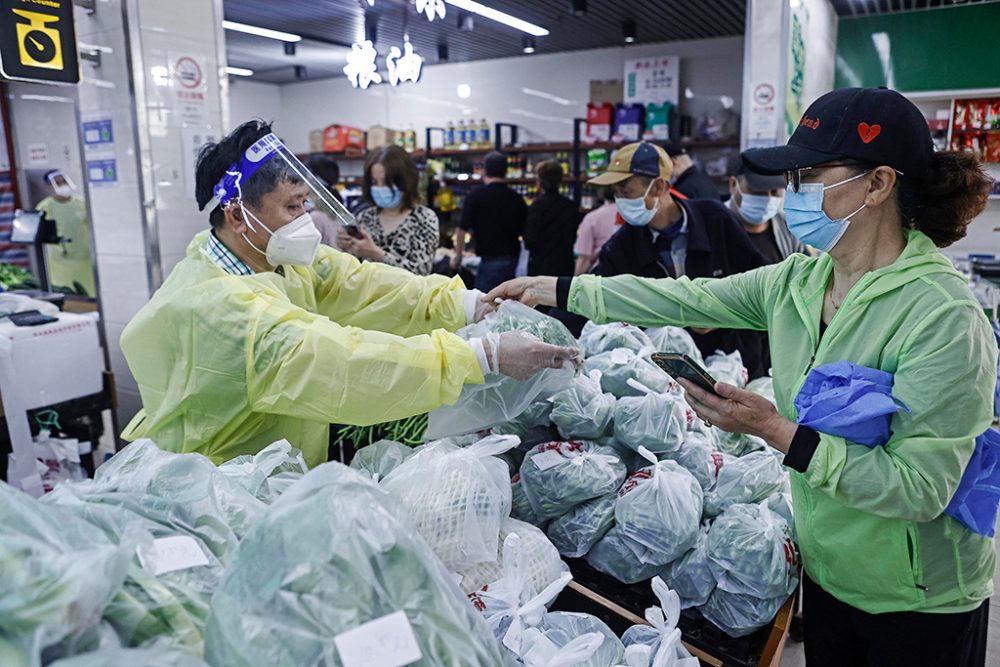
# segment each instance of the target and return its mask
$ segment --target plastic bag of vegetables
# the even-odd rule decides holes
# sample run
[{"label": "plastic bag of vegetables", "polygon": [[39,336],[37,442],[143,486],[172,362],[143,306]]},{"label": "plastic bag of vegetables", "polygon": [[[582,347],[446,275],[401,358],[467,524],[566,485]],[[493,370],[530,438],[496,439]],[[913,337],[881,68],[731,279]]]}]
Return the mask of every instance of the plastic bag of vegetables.
[{"label": "plastic bag of vegetables", "polygon": [[590,374],[581,374],[574,378],[569,387],[556,394],[550,399],[552,406],[550,417],[564,439],[571,440],[592,440],[606,435],[611,429],[612,416],[616,406],[615,396],[603,392],[600,381],[600,373],[596,371]]},{"label": "plastic bag of vegetables", "polygon": [[282,492],[309,471],[301,451],[295,448],[286,440],[281,440],[267,446],[256,455],[243,455],[230,460],[219,466],[220,471],[238,483],[260,500],[269,504]]},{"label": "plastic bag of vegetables", "polygon": [[129,530],[140,528],[149,536],[139,546],[129,565],[127,576],[121,588],[103,612],[103,618],[113,629],[122,645],[134,647],[161,640],[196,655],[203,654],[203,638],[210,600],[223,576],[224,567],[220,557],[228,555],[223,542],[218,557],[210,545],[201,539],[199,528],[175,521],[169,501],[154,499],[151,503],[146,497],[114,491],[104,491],[92,484],[81,483],[61,486],[44,498],[44,503],[56,506],[83,524],[88,524],[117,544]]},{"label": "plastic bag of vegetables", "polygon": [[705,523],[701,527],[695,546],[679,558],[666,565],[660,572],[660,576],[679,596],[682,609],[704,605],[717,584],[715,575],[709,565],[707,547],[709,524]]},{"label": "plastic bag of vegetables", "polygon": [[441,441],[424,446],[388,475],[381,484],[398,499],[402,510],[441,560],[451,571],[459,572],[477,563],[495,560],[498,547],[500,526],[511,510],[511,486],[506,463],[495,456],[517,445],[518,439],[512,436],[490,436],[470,446],[462,448]]},{"label": "plastic bag of vegetables", "polygon": [[586,359],[584,367],[588,373],[597,370],[601,372],[601,385],[604,390],[619,398],[627,396],[641,396],[642,392],[629,385],[627,380],[632,379],[655,392],[663,393],[680,391],[680,387],[664,371],[654,364],[646,356],[638,355],[627,348],[610,351]]},{"label": "plastic bag of vegetables", "polygon": [[706,493],[715,486],[720,471],[728,462],[736,458],[718,451],[709,443],[709,439],[700,433],[689,431],[686,435],[684,443],[678,450],[662,455],[666,458],[677,462],[694,476]]},{"label": "plastic bag of vegetables", "polygon": [[614,409],[614,433],[617,440],[635,450],[643,447],[656,454],[667,454],[680,448],[687,434],[687,404],[678,396],[671,393],[665,394],[657,393],[629,378],[628,385],[641,392],[642,396],[632,397],[624,397],[618,400]]},{"label": "plastic bag of vegetables", "polygon": [[[576,373],[576,368],[568,367],[559,369],[544,369],[528,380],[523,382],[498,374],[489,374],[482,385],[465,385],[455,405],[442,407],[430,413],[425,439],[434,440],[453,435],[479,431],[513,421],[535,402],[546,399],[566,387]],[[495,312],[487,315],[482,321],[464,328],[457,333],[465,339],[516,330],[532,334],[547,343],[577,348],[577,341],[561,322],[515,301],[504,301]]]},{"label": "plastic bag of vegetables", "polygon": [[756,394],[765,398],[776,406],[776,399],[773,384],[773,378],[769,376],[764,376],[747,383],[746,390]]},{"label": "plastic bag of vegetables", "polygon": [[500,532],[500,547],[493,562],[478,564],[462,573],[461,587],[463,591],[470,594],[480,590],[503,575],[505,566],[505,555],[502,546],[510,535],[516,534],[520,542],[519,550],[522,561],[519,568],[529,584],[537,591],[543,590],[568,571],[567,565],[561,560],[560,555],[548,538],[539,528],[518,520],[509,518],[503,522]]},{"label": "plastic bag of vegetables", "polygon": [[718,382],[722,382],[742,388],[746,386],[749,380],[748,372],[742,361],[742,356],[738,350],[728,353],[717,350],[714,354],[705,359],[705,368]]},{"label": "plastic bag of vegetables", "polygon": [[537,446],[526,456],[520,470],[521,484],[530,504],[536,515],[542,518],[552,518],[565,513],[580,503],[612,492],[620,486],[626,475],[626,467],[614,451],[587,441],[546,442]]},{"label": "plastic bag of vegetables", "polygon": [[93,482],[93,492],[107,493],[114,492],[139,496],[141,506],[154,508],[150,518],[157,519],[164,515],[173,524],[193,526],[201,540],[226,564],[229,551],[234,550],[240,538],[247,533],[252,523],[267,507],[232,478],[221,472],[208,458],[196,453],[180,454],[161,450],[150,440],[139,440],[124,448],[97,470]]},{"label": "plastic bag of vegetables", "polygon": [[395,441],[387,440],[381,440],[358,450],[350,464],[351,468],[366,472],[377,481],[383,480],[394,470],[407,460],[414,453],[414,449]]},{"label": "plastic bag of vegetables", "polygon": [[689,333],[684,329],[671,326],[665,326],[656,328],[647,329],[646,333],[656,351],[662,353],[685,354],[698,363],[704,366],[702,354]]},{"label": "plastic bag of vegetables", "polygon": [[617,498],[614,492],[577,506],[565,514],[553,520],[547,530],[548,537],[563,556],[569,558],[578,558],[587,554],[596,542],[608,532],[614,524],[614,510]]},{"label": "plastic bag of vegetables", "polygon": [[748,635],[770,624],[789,596],[783,595],[763,600],[747,594],[729,592],[717,587],[711,595],[706,605],[701,608],[704,617],[732,637],[740,637]]},{"label": "plastic bag of vegetables", "polygon": [[[47,667],[209,667],[207,663],[187,652],[170,647],[159,647],[154,646],[146,648],[103,648],[99,650],[70,658],[60,659]],[[11,667],[6,663],[1,663],[6,667]]]},{"label": "plastic bag of vegetables", "polygon": [[634,543],[625,536],[620,526],[614,526],[594,545],[586,557],[586,561],[597,570],[612,577],[625,584],[632,584],[647,580],[657,573],[659,566],[641,562],[636,554],[636,550],[641,550],[643,546]]},{"label": "plastic bag of vegetables", "polygon": [[511,421],[495,426],[492,430],[495,435],[514,435],[521,439],[522,444],[537,444],[551,439],[550,426],[550,415],[552,411],[552,403],[548,400],[542,400],[531,404],[518,416]]},{"label": "plastic bag of vegetables", "polygon": [[637,354],[644,350],[653,349],[653,343],[643,330],[630,324],[620,322],[598,325],[588,321],[584,326],[580,336],[579,343],[585,356],[589,357],[617,349],[627,349]]},{"label": "plastic bag of vegetables", "polygon": [[632,626],[624,633],[622,640],[626,648],[642,645],[650,647],[646,660],[637,664],[643,667],[699,667],[700,663],[698,659],[693,657],[681,641],[681,632],[677,625],[680,619],[681,603],[678,594],[669,588],[661,577],[654,577],[651,583],[651,587],[659,602],[659,606],[647,608],[644,615],[648,624]]},{"label": "plastic bag of vegetables", "polygon": [[709,566],[721,589],[731,593],[747,594],[759,598],[786,597],[793,592],[798,584],[797,552],[786,521],[768,508],[766,503],[751,505],[734,505],[715,520],[709,532],[706,548]]},{"label": "plastic bag of vegetables", "polygon": [[788,474],[775,457],[765,451],[757,451],[741,457],[727,460],[719,471],[717,483],[710,491],[705,494],[704,505],[705,515],[709,517],[717,516],[734,505],[760,502],[772,494],[788,490]]},{"label": "plastic bag of vegetables", "polygon": [[554,656],[558,654],[558,649],[564,649],[580,638],[587,636],[598,635],[601,640],[592,654],[588,657],[576,656],[574,662],[559,662],[555,664],[570,665],[577,667],[607,667],[619,664],[624,656],[624,647],[620,639],[599,619],[588,614],[569,612],[551,612],[543,615],[536,625],[526,628],[520,641],[511,641],[520,648],[512,650],[524,661],[525,665],[551,665]]},{"label": "plastic bag of vegetables", "polygon": [[535,526],[543,526],[547,521],[536,514],[531,505],[524,491],[524,486],[519,472],[511,478],[512,506],[511,517]]},{"label": "plastic bag of vegetables", "polygon": [[616,524],[633,545],[637,545],[636,554],[642,562],[657,566],[661,566],[679,557],[696,544],[702,511],[702,489],[693,475],[674,461],[666,460],[657,462],[656,456],[642,447],[639,453],[654,465],[635,472],[625,482],[619,491],[615,511]]},{"label": "plastic bag of vegetables", "polygon": [[432,667],[474,667],[504,664],[504,658],[485,621],[459,590],[452,577],[403,514],[401,502],[360,473],[337,463],[328,463],[315,468],[276,501],[243,540],[212,603],[206,639],[206,662],[227,667],[329,667],[341,664],[337,636],[367,623],[393,615],[397,626],[412,632],[421,655],[420,664]]},{"label": "plastic bag of vegetables", "polygon": [[113,543],[97,530],[55,506],[41,503],[24,492],[0,482],[0,635],[3,639],[0,646],[13,665],[19,660],[33,667],[41,664],[43,650],[47,661],[72,653],[64,644],[71,644],[97,626],[105,609],[122,585],[138,542],[145,537],[140,530],[129,530],[121,536],[121,543]]}]

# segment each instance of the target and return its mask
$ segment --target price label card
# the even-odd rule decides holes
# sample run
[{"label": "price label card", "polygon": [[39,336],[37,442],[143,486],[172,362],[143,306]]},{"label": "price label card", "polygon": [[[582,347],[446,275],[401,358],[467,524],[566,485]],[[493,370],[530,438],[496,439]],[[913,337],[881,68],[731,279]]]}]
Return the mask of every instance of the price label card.
[{"label": "price label card", "polygon": [[199,566],[208,566],[210,562],[195,539],[189,536],[172,536],[153,540],[152,546],[147,548],[140,547],[137,553],[143,568],[150,571],[157,576],[167,573]]},{"label": "price label card", "polygon": [[344,667],[402,667],[413,663],[422,659],[422,654],[405,612],[399,611],[361,625],[336,636],[334,642]]},{"label": "price label card", "polygon": [[548,450],[531,456],[531,460],[539,470],[544,471],[564,463],[568,460],[561,455],[558,451]]}]

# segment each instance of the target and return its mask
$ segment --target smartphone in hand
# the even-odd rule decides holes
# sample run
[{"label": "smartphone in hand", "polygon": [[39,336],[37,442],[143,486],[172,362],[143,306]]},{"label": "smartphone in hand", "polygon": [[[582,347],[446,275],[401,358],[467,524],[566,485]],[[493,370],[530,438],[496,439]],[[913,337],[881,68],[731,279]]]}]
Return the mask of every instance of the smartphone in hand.
[{"label": "smartphone in hand", "polygon": [[709,373],[696,362],[688,356],[683,354],[676,354],[658,353],[652,355],[651,360],[674,379],[684,378],[708,392],[717,395],[714,388],[717,381]]}]

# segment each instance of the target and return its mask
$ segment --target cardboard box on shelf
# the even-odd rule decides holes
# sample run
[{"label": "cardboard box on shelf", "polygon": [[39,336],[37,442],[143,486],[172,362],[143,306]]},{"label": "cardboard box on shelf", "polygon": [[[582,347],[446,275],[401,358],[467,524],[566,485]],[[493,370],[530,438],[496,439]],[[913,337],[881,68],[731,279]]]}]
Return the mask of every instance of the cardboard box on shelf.
[{"label": "cardboard box on shelf", "polygon": [[608,103],[613,105],[623,101],[623,81],[619,79],[615,80],[591,80],[589,102],[596,105]]},{"label": "cardboard box on shelf", "polygon": [[309,132],[309,151],[312,153],[318,153],[323,151],[323,137],[324,135],[323,130],[313,130]]},{"label": "cardboard box on shelf", "polygon": [[373,126],[368,129],[367,138],[367,150],[372,150],[379,147],[396,143],[397,139],[402,135],[402,131],[391,129],[381,126]]},{"label": "cardboard box on shelf", "polygon": [[328,152],[340,152],[350,149],[364,150],[364,132],[357,128],[334,124],[326,127],[323,132],[323,151]]}]

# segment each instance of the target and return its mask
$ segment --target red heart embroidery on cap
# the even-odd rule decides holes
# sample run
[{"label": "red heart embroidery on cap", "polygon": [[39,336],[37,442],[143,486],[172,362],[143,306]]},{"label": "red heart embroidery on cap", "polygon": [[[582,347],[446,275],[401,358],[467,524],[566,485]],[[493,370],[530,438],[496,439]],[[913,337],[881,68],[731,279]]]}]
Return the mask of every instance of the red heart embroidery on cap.
[{"label": "red heart embroidery on cap", "polygon": [[871,125],[865,122],[861,122],[857,127],[860,138],[866,145],[877,137],[881,131],[881,126],[877,124]]}]

